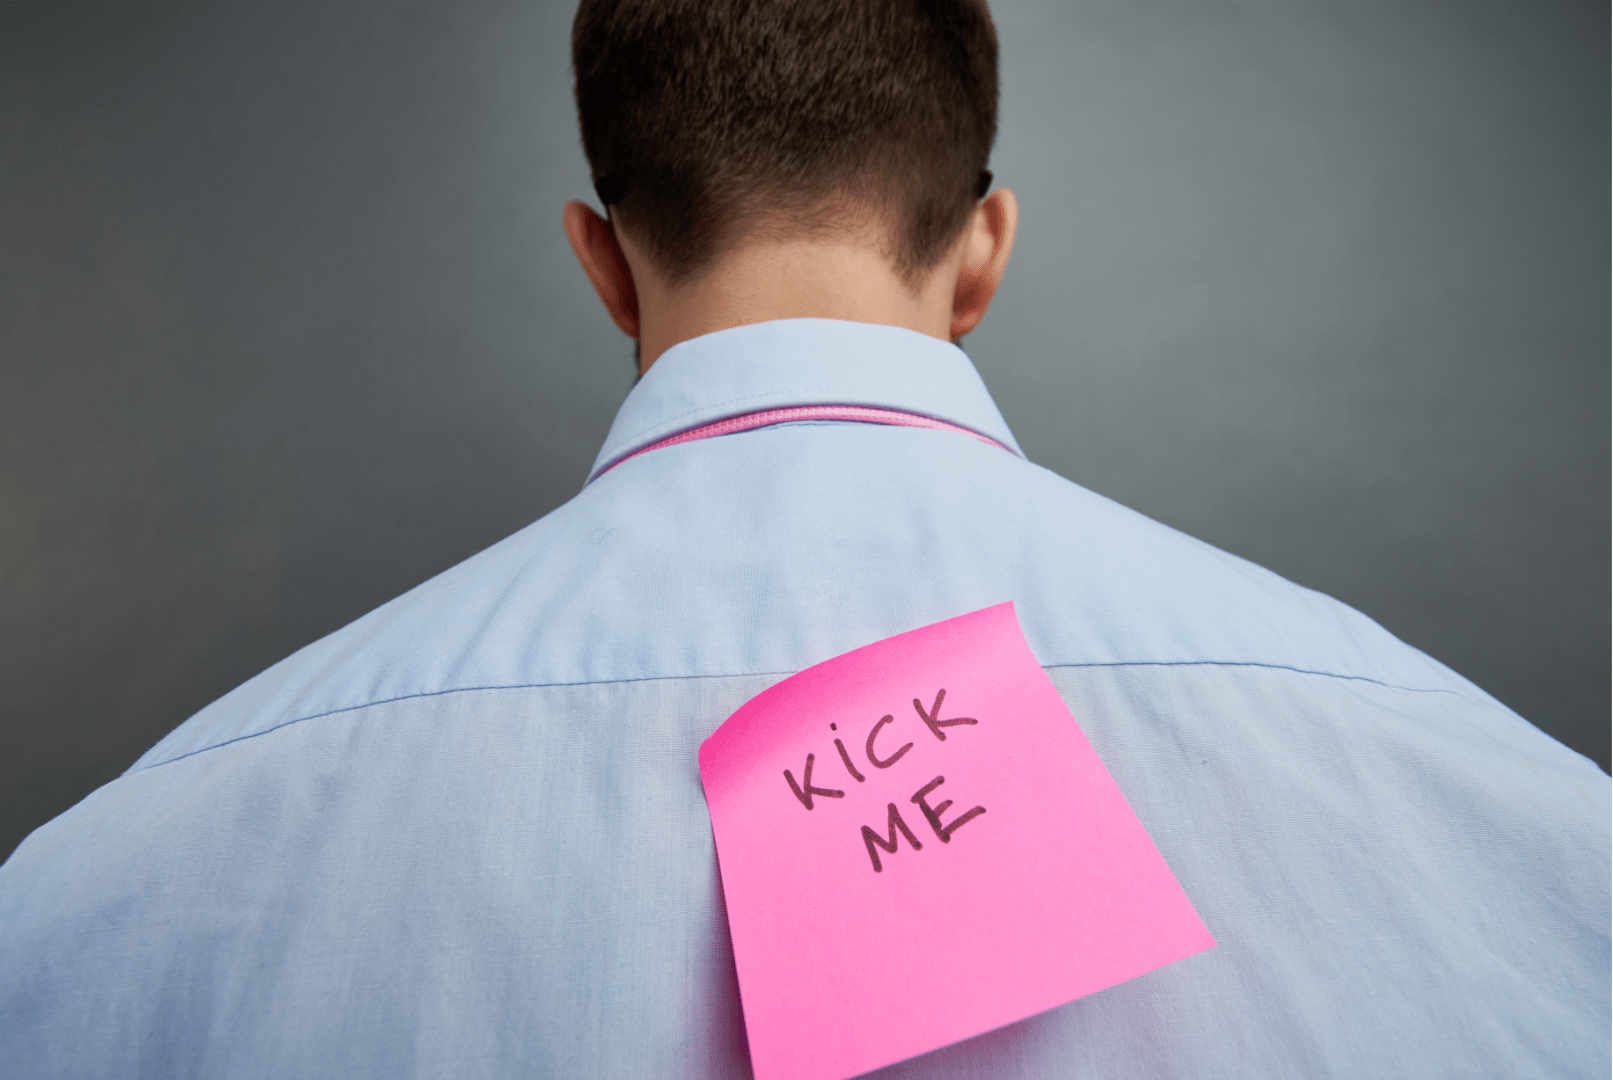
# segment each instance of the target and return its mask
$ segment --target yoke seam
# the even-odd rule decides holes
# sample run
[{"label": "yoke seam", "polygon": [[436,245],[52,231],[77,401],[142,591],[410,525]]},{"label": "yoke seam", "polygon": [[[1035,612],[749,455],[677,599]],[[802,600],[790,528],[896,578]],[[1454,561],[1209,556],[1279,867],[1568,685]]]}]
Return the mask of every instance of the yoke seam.
[{"label": "yoke seam", "polygon": [[[458,687],[400,695],[332,709],[287,720],[265,729],[241,735],[122,773],[120,777],[146,771],[248,740],[264,736],[299,723],[407,700],[488,691],[617,685],[643,682],[688,681],[706,679],[749,678],[774,675],[787,676],[805,669],[791,670],[587,680],[572,682],[541,682]],[[1498,704],[1491,699],[1475,698],[1470,694],[1449,688],[1403,686],[1366,676],[1342,674],[1271,663],[1203,660],[1199,661],[1128,661],[1054,664],[1040,665],[1044,672],[1059,669],[1156,667],[1236,667],[1283,671],[1332,679],[1363,682],[1401,692],[1447,694],[1482,704]]]}]

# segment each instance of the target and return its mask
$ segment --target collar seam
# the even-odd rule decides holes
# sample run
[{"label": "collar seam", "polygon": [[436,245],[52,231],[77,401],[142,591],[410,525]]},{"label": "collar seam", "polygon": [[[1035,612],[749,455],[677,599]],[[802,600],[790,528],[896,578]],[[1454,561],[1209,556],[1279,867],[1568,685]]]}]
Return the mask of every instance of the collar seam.
[{"label": "collar seam", "polygon": [[[648,428],[642,429],[613,446],[603,447],[600,452],[599,461],[607,462],[639,444],[641,440],[650,439],[669,425],[674,425],[714,410],[721,410],[753,401],[781,396],[810,395],[833,392],[828,390],[786,388],[751,394],[701,406],[665,420]],[[947,411],[932,408],[925,410],[922,405],[917,408],[894,404],[881,398],[877,405],[870,394],[867,400],[815,399],[797,401],[798,405],[860,405],[888,408],[909,412],[935,419],[958,424],[1008,444],[998,435],[969,419],[947,415]],[[734,414],[719,414],[708,417],[713,422]],[[677,431],[667,431],[668,436]]]}]

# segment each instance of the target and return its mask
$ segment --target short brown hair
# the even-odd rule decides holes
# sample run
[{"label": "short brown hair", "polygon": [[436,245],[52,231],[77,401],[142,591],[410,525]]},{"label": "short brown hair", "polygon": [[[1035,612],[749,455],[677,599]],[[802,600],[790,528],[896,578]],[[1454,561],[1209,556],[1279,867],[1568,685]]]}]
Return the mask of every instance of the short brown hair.
[{"label": "short brown hair", "polygon": [[984,0],[582,0],[572,28],[572,55],[582,140],[600,197],[675,281],[706,266],[724,244],[759,227],[814,230],[872,210],[884,219],[891,261],[912,282],[936,262],[961,230],[990,177],[985,171],[995,134],[998,90],[996,35]]}]

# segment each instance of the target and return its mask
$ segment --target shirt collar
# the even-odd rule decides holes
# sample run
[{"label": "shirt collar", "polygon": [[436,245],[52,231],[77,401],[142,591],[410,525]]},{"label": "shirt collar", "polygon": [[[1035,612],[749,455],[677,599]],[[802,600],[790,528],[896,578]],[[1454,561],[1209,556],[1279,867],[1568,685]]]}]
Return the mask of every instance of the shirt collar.
[{"label": "shirt collar", "polygon": [[660,356],[625,399],[590,472],[590,478],[613,461],[668,436],[724,418],[763,409],[822,404],[866,405],[917,413],[979,432],[1023,455],[974,366],[961,348],[918,332],[893,326],[824,319],[788,319],[734,327],[681,342]]}]

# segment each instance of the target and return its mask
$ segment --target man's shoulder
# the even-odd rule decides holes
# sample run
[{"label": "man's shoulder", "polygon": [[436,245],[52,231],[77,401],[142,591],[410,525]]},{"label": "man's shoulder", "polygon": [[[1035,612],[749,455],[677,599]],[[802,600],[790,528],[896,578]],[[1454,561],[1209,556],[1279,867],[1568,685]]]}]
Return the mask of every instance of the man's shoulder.
[{"label": "man's shoulder", "polygon": [[[381,703],[434,695],[455,689],[488,689],[512,685],[523,666],[515,653],[531,642],[531,633],[511,633],[513,625],[541,622],[541,598],[533,595],[545,582],[564,587],[568,577],[559,570],[569,509],[564,506],[285,658],[200,710],[143,755],[129,770],[136,771],[273,731],[287,724],[344,713]],[[551,671],[553,681],[587,681],[580,673]]]},{"label": "man's shoulder", "polygon": [[1372,682],[1403,689],[1448,691],[1494,703],[1482,690],[1424,653],[1404,643],[1370,617],[1331,596],[1295,583],[1268,569],[1160,522],[1034,465],[1030,487],[1046,500],[1037,508],[1058,540],[1044,544],[1039,559],[1050,567],[1046,576],[1060,602],[1031,610],[1027,629],[1044,665],[1215,664],[1278,668]]}]

